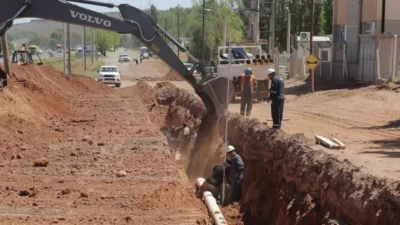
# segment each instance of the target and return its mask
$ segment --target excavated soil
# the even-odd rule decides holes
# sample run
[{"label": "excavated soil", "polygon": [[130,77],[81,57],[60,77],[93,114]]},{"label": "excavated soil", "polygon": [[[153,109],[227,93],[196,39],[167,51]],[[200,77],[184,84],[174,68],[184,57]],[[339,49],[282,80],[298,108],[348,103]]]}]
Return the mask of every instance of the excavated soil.
[{"label": "excavated soil", "polygon": [[[242,198],[240,205],[240,212],[238,206],[230,206],[222,209],[225,216],[231,223],[244,224],[316,225],[325,224],[366,224],[377,225],[385,224],[389,225],[400,224],[400,183],[389,179],[383,179],[377,178],[363,172],[347,160],[341,161],[336,157],[325,152],[313,150],[309,144],[312,142],[300,134],[289,136],[285,132],[271,129],[256,119],[248,119],[233,113],[229,121],[228,142],[235,146],[239,154],[243,157],[245,164]],[[198,137],[191,155],[187,173],[192,180],[198,177],[207,177],[215,164],[223,161],[223,140],[225,124],[224,118],[219,121],[213,114],[207,114],[202,120],[198,132]],[[179,95],[192,103],[182,107],[192,112],[199,111],[189,107],[199,100],[181,90]],[[173,103],[178,105],[179,97]]]},{"label": "excavated soil", "polygon": [[2,179],[0,186],[0,224],[141,224],[210,224],[205,205],[194,197],[194,190],[183,171],[178,168],[172,156],[165,137],[159,129],[164,125],[168,110],[166,106],[154,105],[156,92],[142,81],[137,86],[123,89],[113,89],[82,76],[65,76],[53,68],[44,66],[28,65],[21,67],[13,65],[9,86],[0,92],[1,154],[0,172]]},{"label": "excavated soil", "polygon": [[[3,106],[0,111],[1,158],[0,171],[3,181],[0,185],[0,224],[46,224],[50,223],[81,224],[209,224],[210,220],[204,204],[194,197],[193,183],[189,182],[183,171],[178,168],[161,130],[187,122],[198,134],[186,171],[190,179],[208,176],[215,163],[222,162],[224,154],[223,136],[225,124],[224,117],[219,122],[213,113],[207,115],[201,102],[194,96],[166,82],[161,82],[153,89],[144,82],[139,82],[136,86],[122,89],[113,89],[81,76],[64,76],[53,68],[29,65],[22,67],[14,67],[9,87],[1,90],[0,102]],[[341,161],[325,152],[313,150],[302,135],[290,136],[283,132],[270,129],[256,119],[247,119],[235,114],[230,116],[228,139],[245,161],[242,200],[240,204],[221,208],[229,224],[256,224],[305,225],[335,224],[400,225],[400,183],[387,179],[379,179],[362,172],[347,160]]]},{"label": "excavated soil", "polygon": [[175,71],[173,70],[172,70],[166,74],[162,77],[143,77],[140,78],[141,81],[185,81],[185,79]]}]

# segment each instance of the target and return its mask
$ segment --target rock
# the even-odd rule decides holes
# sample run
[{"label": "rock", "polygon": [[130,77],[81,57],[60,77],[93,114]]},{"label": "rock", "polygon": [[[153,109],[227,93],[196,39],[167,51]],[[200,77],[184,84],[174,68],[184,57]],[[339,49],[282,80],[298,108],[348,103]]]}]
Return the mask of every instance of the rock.
[{"label": "rock", "polygon": [[20,191],[19,192],[19,196],[29,196],[30,194],[31,193],[27,190],[22,190]]},{"label": "rock", "polygon": [[120,171],[116,174],[118,178],[119,177],[124,177],[128,174],[124,171],[122,170]]},{"label": "rock", "polygon": [[78,155],[74,152],[72,152],[71,151],[70,156],[76,156]]},{"label": "rock", "polygon": [[100,142],[96,145],[100,146],[104,146],[105,144],[102,142]]},{"label": "rock", "polygon": [[33,206],[38,206],[38,204],[34,202],[32,205]]},{"label": "rock", "polygon": [[89,141],[89,144],[92,145],[95,143],[93,141]]},{"label": "rock", "polygon": [[88,194],[83,192],[81,192],[80,195],[82,198],[88,198]]},{"label": "rock", "polygon": [[39,158],[34,161],[34,166],[37,167],[47,167],[49,163],[48,159],[44,157],[40,158]]},{"label": "rock", "polygon": [[21,154],[17,154],[16,157],[18,159],[22,159],[23,157],[23,155]]},{"label": "rock", "polygon": [[69,189],[64,189],[61,191],[62,195],[66,195],[71,193],[71,190]]},{"label": "rock", "polygon": [[23,131],[20,130],[16,131],[20,134],[23,134]]}]

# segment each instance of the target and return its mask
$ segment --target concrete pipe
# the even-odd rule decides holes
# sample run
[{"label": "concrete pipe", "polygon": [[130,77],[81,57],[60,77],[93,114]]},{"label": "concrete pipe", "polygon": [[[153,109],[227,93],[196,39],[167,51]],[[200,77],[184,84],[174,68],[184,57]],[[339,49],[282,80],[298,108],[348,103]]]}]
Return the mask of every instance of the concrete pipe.
[{"label": "concrete pipe", "polygon": [[[203,194],[203,199],[208,209],[214,220],[216,225],[220,225],[227,224],[227,223],[222,213],[219,208],[215,198],[213,196],[211,192],[207,191],[206,190]],[[205,179],[203,178],[198,178],[195,183],[199,188],[205,181]]]}]

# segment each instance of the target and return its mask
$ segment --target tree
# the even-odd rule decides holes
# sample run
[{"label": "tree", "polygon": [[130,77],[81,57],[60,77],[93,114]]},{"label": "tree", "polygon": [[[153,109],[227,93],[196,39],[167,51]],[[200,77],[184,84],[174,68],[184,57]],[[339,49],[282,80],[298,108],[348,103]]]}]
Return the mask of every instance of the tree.
[{"label": "tree", "polygon": [[60,41],[64,40],[63,39],[63,35],[64,36],[63,30],[59,29],[57,29],[50,34],[50,38],[53,39]]},{"label": "tree", "polygon": [[[120,47],[121,42],[120,41],[120,35],[117,33],[109,31],[98,29],[94,29],[94,35],[95,39],[97,36],[97,43],[96,41],[97,50],[103,54],[105,57],[107,51],[111,48],[115,48]],[[90,41],[90,32],[86,32],[85,39],[86,43]]]},{"label": "tree", "polygon": [[[206,1],[206,8],[213,10],[209,12],[206,12],[205,23],[205,56],[206,60],[214,59],[218,54],[218,47],[222,45],[223,29],[223,16],[226,15],[227,27],[227,39],[233,41],[240,42],[243,36],[243,22],[238,14],[230,10],[229,4],[223,1]],[[188,36],[191,38],[189,47],[193,55],[199,58],[202,54],[202,20],[198,18],[202,18],[202,5],[198,1],[193,7],[192,11],[189,18],[190,22],[188,25]]]},{"label": "tree", "polygon": [[332,34],[333,15],[333,1],[326,0],[323,4],[323,16],[324,20],[323,29],[325,34]]},{"label": "tree", "polygon": [[158,21],[158,12],[156,7],[152,4],[151,3],[150,10],[150,15],[151,15],[157,24]]},{"label": "tree", "polygon": [[71,45],[77,45],[82,43],[82,39],[81,35],[75,32],[74,31],[71,35]]}]

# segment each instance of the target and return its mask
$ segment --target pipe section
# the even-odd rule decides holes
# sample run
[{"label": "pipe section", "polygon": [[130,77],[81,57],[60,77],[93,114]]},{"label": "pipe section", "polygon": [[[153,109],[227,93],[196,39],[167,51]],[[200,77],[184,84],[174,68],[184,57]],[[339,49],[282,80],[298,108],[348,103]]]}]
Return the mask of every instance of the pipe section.
[{"label": "pipe section", "polygon": [[[204,200],[207,207],[214,220],[216,225],[221,225],[225,224],[226,225],[227,223],[220,210],[216,201],[211,192],[207,191],[206,190],[203,194],[203,200]],[[205,179],[203,178],[198,178],[195,183],[196,184],[198,188],[205,182]]]}]

